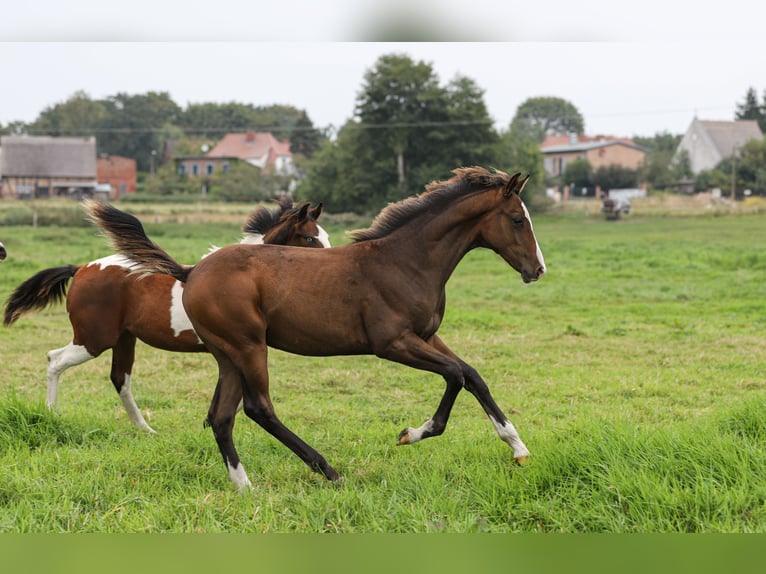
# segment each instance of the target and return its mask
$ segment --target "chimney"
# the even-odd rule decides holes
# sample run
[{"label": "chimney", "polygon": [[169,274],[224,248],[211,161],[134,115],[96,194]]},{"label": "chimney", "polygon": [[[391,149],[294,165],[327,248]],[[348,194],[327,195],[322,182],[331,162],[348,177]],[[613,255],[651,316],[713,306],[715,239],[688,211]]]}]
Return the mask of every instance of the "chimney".
[{"label": "chimney", "polygon": [[255,142],[255,132],[249,131],[246,134],[245,140],[246,144],[251,144]]}]

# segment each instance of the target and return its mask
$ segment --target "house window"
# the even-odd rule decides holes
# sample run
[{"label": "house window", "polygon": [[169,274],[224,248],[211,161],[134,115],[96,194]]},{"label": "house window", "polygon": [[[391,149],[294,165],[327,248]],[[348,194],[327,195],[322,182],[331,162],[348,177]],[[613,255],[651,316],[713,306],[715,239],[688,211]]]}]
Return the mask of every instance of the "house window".
[{"label": "house window", "polygon": [[186,164],[182,163],[180,163],[178,167],[178,174],[180,175],[184,175],[187,173]]},{"label": "house window", "polygon": [[205,171],[206,175],[213,175],[214,173],[214,165],[211,163],[207,163],[205,166]]},{"label": "house window", "polygon": [[118,194],[119,192],[119,197],[121,197],[127,194],[127,184],[125,183],[120,183],[119,185],[119,189]]},{"label": "house window", "polygon": [[194,163],[191,165],[192,169],[192,175],[194,176],[198,176],[200,172],[199,165],[200,164]]},{"label": "house window", "polygon": [[225,175],[226,174],[230,173],[230,163],[228,162],[224,162],[222,165],[222,171]]}]

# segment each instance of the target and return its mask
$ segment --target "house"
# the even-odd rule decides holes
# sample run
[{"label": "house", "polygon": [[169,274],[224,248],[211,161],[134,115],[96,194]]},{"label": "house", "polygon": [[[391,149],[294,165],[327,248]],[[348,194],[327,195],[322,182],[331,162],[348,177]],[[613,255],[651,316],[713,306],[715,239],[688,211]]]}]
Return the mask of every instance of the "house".
[{"label": "house", "polygon": [[289,141],[279,141],[270,132],[257,132],[250,131],[243,133],[228,133],[209,151],[203,155],[197,156],[186,156],[175,158],[178,172],[194,177],[199,176],[211,176],[222,173],[228,173],[234,163],[241,161],[259,168],[265,173],[276,175],[295,175],[295,169],[292,162],[292,155]]},{"label": "house", "polygon": [[0,140],[0,197],[5,199],[16,198],[33,198],[63,196],[80,198],[84,195],[92,195],[97,183],[96,150],[96,142],[94,137],[81,138],[16,136],[2,136]]},{"label": "house", "polygon": [[700,120],[695,117],[683,137],[674,155],[673,161],[678,161],[683,152],[687,152],[692,173],[696,175],[703,171],[715,168],[721,161],[732,156],[747,142],[754,139],[760,140],[764,137],[756,120],[716,121]]},{"label": "house", "polygon": [[638,169],[644,161],[648,150],[627,138],[616,138],[609,136],[591,136],[572,134],[568,136],[553,136],[549,135],[541,145],[540,149],[543,155],[545,172],[551,176],[561,176],[564,172],[568,163],[578,159],[586,159],[595,170],[602,166],[617,165],[631,169]]},{"label": "house", "polygon": [[97,183],[105,189],[108,187],[108,199],[115,200],[124,197],[125,195],[135,193],[136,189],[137,175],[137,165],[135,159],[119,156],[103,154],[97,158]]}]

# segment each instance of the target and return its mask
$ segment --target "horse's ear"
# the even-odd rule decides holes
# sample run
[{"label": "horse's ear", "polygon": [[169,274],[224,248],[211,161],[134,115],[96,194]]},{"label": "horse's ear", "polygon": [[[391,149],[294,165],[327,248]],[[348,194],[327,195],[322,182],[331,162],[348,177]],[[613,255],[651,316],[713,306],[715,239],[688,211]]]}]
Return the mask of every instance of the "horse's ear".
[{"label": "horse's ear", "polygon": [[518,180],[521,175],[521,172],[516,172],[518,173],[513,174],[509,180],[505,188],[504,193],[504,197],[508,197],[516,191],[517,185]]},{"label": "horse's ear", "polygon": [[318,219],[320,215],[322,210],[323,204],[320,202],[317,206],[310,211],[310,214],[314,220]]},{"label": "horse's ear", "polygon": [[521,194],[528,181],[530,177],[529,173],[525,178],[519,182],[518,187],[518,191],[516,193]]},{"label": "horse's ear", "polygon": [[306,202],[300,206],[299,210],[296,216],[296,220],[302,221],[306,219],[308,214],[309,206],[310,208],[310,203]]}]

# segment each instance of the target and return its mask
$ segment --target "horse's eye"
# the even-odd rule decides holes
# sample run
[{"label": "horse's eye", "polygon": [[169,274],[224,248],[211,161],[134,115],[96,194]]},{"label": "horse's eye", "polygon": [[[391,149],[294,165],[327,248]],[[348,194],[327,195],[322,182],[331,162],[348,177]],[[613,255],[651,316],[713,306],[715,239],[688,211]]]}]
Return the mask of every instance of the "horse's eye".
[{"label": "horse's eye", "polygon": [[523,226],[524,224],[525,218],[520,216],[513,216],[512,219],[513,223],[517,226]]},{"label": "horse's eye", "polygon": [[312,244],[314,242],[314,238],[312,237],[306,237],[305,239],[307,243]]}]

